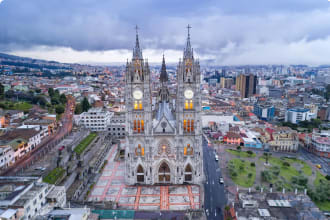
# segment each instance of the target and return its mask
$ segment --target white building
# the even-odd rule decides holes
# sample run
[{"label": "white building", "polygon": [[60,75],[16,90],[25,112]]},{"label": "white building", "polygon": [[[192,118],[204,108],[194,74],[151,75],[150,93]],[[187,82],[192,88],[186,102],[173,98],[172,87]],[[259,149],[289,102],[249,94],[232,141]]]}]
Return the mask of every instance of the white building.
[{"label": "white building", "polygon": [[114,113],[110,112],[103,108],[92,108],[87,112],[83,112],[83,113],[76,117],[76,121],[79,125],[84,126],[84,127],[93,131],[104,131],[108,130],[108,126],[110,123],[111,118],[112,118]]},{"label": "white building", "polygon": [[14,157],[14,151],[11,146],[7,145],[3,146],[2,147],[0,143],[0,169],[2,168],[6,168],[13,164],[15,162]]},{"label": "white building", "polygon": [[108,126],[108,130],[110,134],[114,137],[120,138],[124,138],[126,134],[125,129],[126,128],[125,123],[125,114],[123,113],[114,113],[113,117],[111,118],[110,123]]},{"label": "white building", "polygon": [[288,109],[286,112],[285,118],[285,122],[289,122],[295,124],[297,124],[302,121],[309,121],[314,118],[316,118],[317,114],[313,113],[308,109],[302,108],[291,108],[293,109]]}]

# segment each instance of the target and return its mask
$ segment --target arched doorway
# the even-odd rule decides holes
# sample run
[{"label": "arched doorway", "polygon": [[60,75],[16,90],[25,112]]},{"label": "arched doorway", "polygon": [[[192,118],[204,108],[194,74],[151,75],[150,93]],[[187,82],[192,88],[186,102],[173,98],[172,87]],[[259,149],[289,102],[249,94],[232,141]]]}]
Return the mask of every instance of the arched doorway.
[{"label": "arched doorway", "polygon": [[160,165],[158,173],[159,177],[159,183],[168,183],[170,182],[170,178],[171,174],[170,173],[170,169],[167,163],[165,162],[164,162]]},{"label": "arched doorway", "polygon": [[143,183],[144,181],[144,170],[142,166],[140,164],[137,169],[137,182],[139,183]]},{"label": "arched doorway", "polygon": [[184,174],[184,181],[189,182],[187,181],[192,181],[192,168],[190,164],[188,164],[185,169]]}]

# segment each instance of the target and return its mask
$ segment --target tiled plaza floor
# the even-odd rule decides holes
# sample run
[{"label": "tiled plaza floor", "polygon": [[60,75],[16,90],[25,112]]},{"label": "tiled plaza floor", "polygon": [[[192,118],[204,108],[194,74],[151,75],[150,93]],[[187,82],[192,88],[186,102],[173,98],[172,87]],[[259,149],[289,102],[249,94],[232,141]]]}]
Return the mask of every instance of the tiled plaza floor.
[{"label": "tiled plaza floor", "polygon": [[89,197],[89,201],[114,201],[118,203],[119,207],[123,208],[139,210],[175,210],[198,209],[200,208],[200,188],[196,185],[184,185],[162,186],[129,186],[124,184],[124,162],[115,162],[114,158],[117,151],[117,146],[113,146],[108,156],[107,160],[109,161],[103,171],[102,175],[94,187],[92,192]]}]

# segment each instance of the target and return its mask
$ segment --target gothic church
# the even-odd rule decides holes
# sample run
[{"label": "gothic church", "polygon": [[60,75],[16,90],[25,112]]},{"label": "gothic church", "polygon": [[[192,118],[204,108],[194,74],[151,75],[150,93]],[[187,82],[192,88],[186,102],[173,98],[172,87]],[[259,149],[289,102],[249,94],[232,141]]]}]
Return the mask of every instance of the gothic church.
[{"label": "gothic church", "polygon": [[186,183],[199,184],[203,181],[203,153],[202,148],[201,111],[201,99],[200,84],[201,77],[199,61],[194,59],[193,50],[190,43],[189,24],[188,27],[188,35],[185,50],[184,48],[183,59],[179,61],[177,69],[177,80],[176,99],[171,101],[171,95],[168,88],[169,80],[166,68],[164,56],[159,79],[159,90],[157,94],[155,106],[152,106],[151,81],[150,71],[148,63],[143,57],[139,42],[138,33],[136,33],[136,42],[131,63],[127,61],[126,70],[126,85],[125,89],[126,115],[126,130],[125,169],[125,181],[127,185],[141,184],[145,185],[162,184],[182,184]]}]

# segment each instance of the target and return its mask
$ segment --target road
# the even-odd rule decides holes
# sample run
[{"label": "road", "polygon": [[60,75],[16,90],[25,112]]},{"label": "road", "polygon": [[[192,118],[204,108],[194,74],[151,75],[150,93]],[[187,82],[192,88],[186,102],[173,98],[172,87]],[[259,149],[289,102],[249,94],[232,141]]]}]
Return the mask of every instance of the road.
[{"label": "road", "polygon": [[61,139],[71,131],[72,127],[72,120],[73,114],[72,112],[75,105],[75,101],[72,97],[68,97],[68,100],[65,111],[63,115],[61,120],[62,126],[60,126],[54,134],[50,136],[45,138],[36,148],[31,151],[25,156],[19,160],[12,166],[7,169],[0,175],[4,176],[11,176],[16,174],[16,173],[32,164],[34,161],[39,159],[48,152],[50,147],[54,147]]},{"label": "road", "polygon": [[303,160],[304,161],[309,161],[315,165],[319,164],[322,166],[321,170],[323,174],[328,175],[330,175],[330,168],[329,170],[330,164],[330,159],[322,157],[320,157],[312,153],[311,153],[304,149],[300,147],[299,150],[299,159]]},{"label": "road", "polygon": [[204,172],[206,179],[204,186],[204,209],[209,211],[206,211],[207,219],[211,220],[214,219],[223,219],[223,215],[222,211],[224,207],[227,203],[227,199],[225,195],[224,188],[224,184],[220,184],[219,181],[220,176],[222,176],[220,168],[218,163],[215,159],[215,152],[212,146],[208,146],[207,140],[203,136],[203,154],[204,168]]}]

